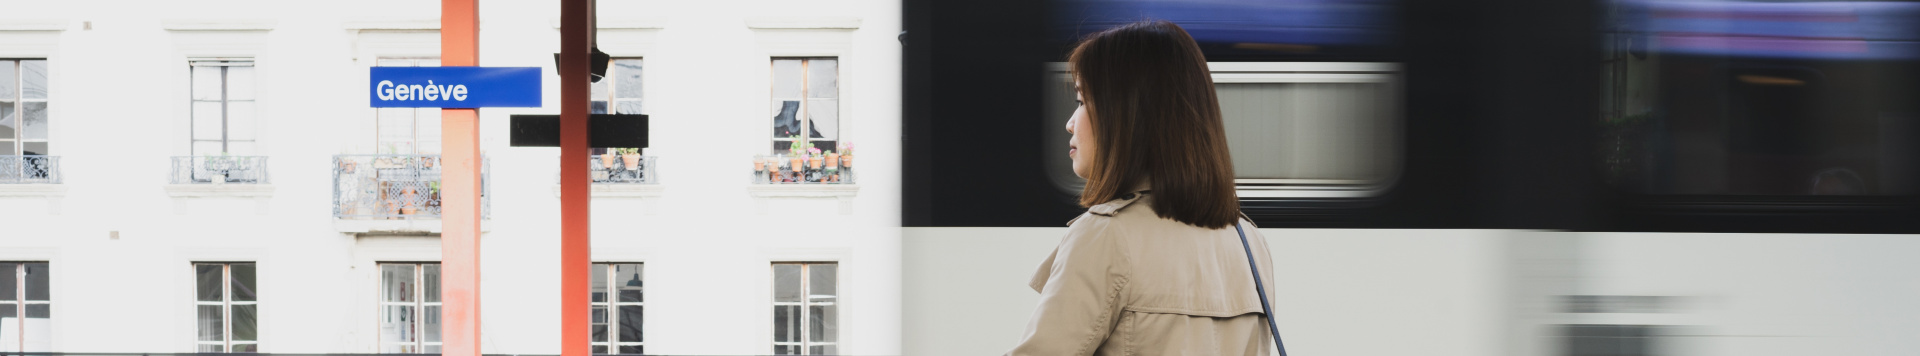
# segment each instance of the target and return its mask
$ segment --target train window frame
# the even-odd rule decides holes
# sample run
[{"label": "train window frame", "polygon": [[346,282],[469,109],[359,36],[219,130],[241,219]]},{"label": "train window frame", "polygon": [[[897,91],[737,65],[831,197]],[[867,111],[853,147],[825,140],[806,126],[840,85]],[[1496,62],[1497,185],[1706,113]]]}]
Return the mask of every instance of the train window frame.
[{"label": "train window frame", "polygon": [[[1386,62],[1208,62],[1208,68],[1215,86],[1222,84],[1368,83],[1381,85],[1386,95],[1381,97],[1383,121],[1388,127],[1384,143],[1390,146],[1379,148],[1387,153],[1379,179],[1286,179],[1236,178],[1236,195],[1243,200],[1285,201],[1294,200],[1362,200],[1383,196],[1396,185],[1404,171],[1405,157],[1404,72],[1401,64]],[[1048,62],[1046,78],[1049,96],[1043,105],[1046,116],[1044,129],[1058,130],[1057,114],[1061,101],[1057,98],[1058,82],[1072,83],[1066,62]],[[1050,163],[1048,175],[1056,187],[1076,195],[1085,182],[1069,173],[1062,174],[1055,163]]]}]

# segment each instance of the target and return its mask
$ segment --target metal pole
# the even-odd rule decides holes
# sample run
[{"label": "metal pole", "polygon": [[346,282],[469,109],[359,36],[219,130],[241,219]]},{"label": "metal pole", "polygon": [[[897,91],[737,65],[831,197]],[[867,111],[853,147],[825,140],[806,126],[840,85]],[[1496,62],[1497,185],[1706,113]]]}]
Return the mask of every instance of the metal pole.
[{"label": "metal pole", "polygon": [[590,356],[590,289],[589,280],[591,266],[589,224],[590,201],[589,158],[590,61],[596,26],[594,0],[562,0],[561,5],[561,62],[558,69],[561,87],[560,145],[561,197],[561,282],[562,356]]},{"label": "metal pole", "polygon": [[[442,356],[477,356],[481,354],[480,267],[481,169],[482,162],[479,147],[478,109],[443,109],[442,114],[442,237]],[[478,66],[478,15],[477,0],[442,0],[441,51],[442,66]]]}]

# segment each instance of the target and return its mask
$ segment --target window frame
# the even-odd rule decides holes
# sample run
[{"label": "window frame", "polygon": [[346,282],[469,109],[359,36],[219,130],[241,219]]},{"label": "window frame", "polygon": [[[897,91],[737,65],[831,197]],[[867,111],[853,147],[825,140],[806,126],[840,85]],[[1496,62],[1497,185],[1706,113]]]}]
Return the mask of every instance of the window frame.
[{"label": "window frame", "polygon": [[[248,353],[257,353],[260,349],[261,339],[259,323],[261,313],[259,297],[260,271],[258,262],[193,262],[189,265],[194,268],[195,294],[199,289],[198,267],[202,265],[221,265],[222,276],[220,281],[221,301],[200,301],[196,293],[193,300],[196,322],[193,341],[194,353],[234,353],[233,348],[237,345],[253,345],[254,350]],[[222,341],[203,341],[198,339],[197,311],[200,306],[219,306],[221,310]],[[236,264],[253,264],[255,269],[254,283],[256,299],[252,301],[233,301],[232,280],[232,267]],[[254,341],[235,341],[233,335],[234,327],[232,310],[234,305],[255,305],[254,329],[256,333]],[[220,345],[223,350],[218,352],[202,351],[197,350],[204,345]]]},{"label": "window frame", "polygon": [[[210,155],[206,152],[194,152],[196,144],[210,140],[195,137],[197,123],[194,117],[197,109],[195,103],[206,102],[220,102],[221,137],[217,142],[221,144],[220,155],[226,155],[232,151],[230,146],[234,142],[248,142],[255,144],[253,155],[258,155],[259,136],[255,132],[252,140],[232,140],[231,106],[236,100],[231,99],[230,87],[232,83],[228,73],[231,67],[254,67],[255,92],[252,99],[243,100],[255,104],[253,114],[254,126],[257,131],[259,120],[258,71],[257,61],[251,58],[201,58],[188,60],[189,138],[189,153],[199,155]],[[198,67],[220,67],[220,98],[216,101],[195,99],[196,77],[192,72]]]},{"label": "window frame", "polygon": [[[816,141],[809,134],[813,126],[810,110],[811,72],[810,68],[814,60],[830,59],[835,61],[835,92],[833,98],[836,105],[834,122],[836,131],[833,139],[821,139],[817,141],[842,143],[848,142],[847,133],[845,86],[845,59],[839,55],[827,55],[823,56],[770,56],[767,62],[769,70],[768,85],[768,100],[784,99],[774,96],[778,75],[775,63],[782,60],[800,60],[800,90],[798,98],[800,105],[796,113],[796,118],[801,124],[800,140],[811,144]],[[793,140],[788,137],[775,136],[771,129],[774,123],[774,117],[770,117],[766,131],[770,139],[768,148],[770,154],[778,154],[782,152],[781,143],[790,144]],[[837,151],[837,147],[816,147],[824,151]]]},{"label": "window frame", "polygon": [[[7,352],[36,352],[34,351],[26,351],[27,339],[27,306],[32,305],[46,305],[51,310],[52,291],[51,286],[51,277],[47,286],[48,299],[36,301],[27,297],[27,275],[28,265],[35,264],[45,265],[46,272],[50,274],[52,265],[49,261],[0,261],[0,263],[13,264],[15,267],[13,272],[15,284],[13,287],[15,299],[8,299],[0,300],[0,303],[13,304],[17,324],[15,328],[17,345],[13,345],[13,351]],[[50,342],[52,337],[50,328],[46,336]],[[0,273],[7,273],[7,271],[0,271]],[[51,316],[47,319],[51,321]]]},{"label": "window frame", "polygon": [[[25,156],[27,143],[40,143],[46,145],[46,152],[37,153],[41,156],[52,156],[52,126],[53,120],[51,106],[52,61],[47,58],[0,58],[0,63],[11,63],[7,69],[12,71],[14,89],[12,93],[0,93],[0,103],[7,103],[12,105],[16,119],[15,133],[12,138],[0,138],[0,141],[8,141],[14,156]],[[44,98],[30,100],[25,94],[25,62],[36,61],[46,62],[46,83],[41,83],[47,92]],[[30,139],[26,137],[26,111],[25,106],[29,103],[40,103],[46,105],[47,114],[47,137],[39,139]]]},{"label": "window frame", "polygon": [[[590,312],[595,308],[605,308],[606,318],[604,323],[594,323],[591,314],[589,318],[591,332],[594,324],[602,324],[607,326],[607,341],[593,341],[589,339],[590,349],[594,347],[606,347],[606,353],[592,353],[598,355],[621,355],[618,347],[627,346],[636,346],[641,347],[644,354],[645,340],[645,320],[644,283],[646,279],[644,262],[594,262],[591,267],[605,271],[605,279],[607,290],[594,292],[605,292],[606,298],[604,302],[595,302],[590,300],[589,307]],[[619,284],[617,273],[618,267],[624,265],[638,266],[642,283],[642,300],[638,302],[620,302],[618,293],[622,290]],[[642,333],[641,341],[623,341],[619,340],[620,314],[618,308],[625,306],[633,306],[640,307],[642,311],[642,319],[637,323]]]},{"label": "window frame", "polygon": [[[797,317],[800,321],[800,342],[788,342],[778,341],[780,324],[773,317],[778,313],[769,314],[773,339],[769,344],[771,348],[769,355],[781,355],[778,350],[781,346],[797,346],[800,352],[792,355],[812,355],[811,348],[818,346],[830,346],[835,348],[838,355],[842,341],[839,335],[831,335],[832,341],[811,342],[812,337],[811,328],[809,323],[812,319],[812,306],[834,306],[832,318],[836,331],[844,329],[838,324],[842,319],[840,314],[844,312],[842,293],[840,267],[841,263],[837,261],[777,261],[769,264],[769,293],[768,297],[772,307],[777,308],[785,306],[798,306],[801,312]],[[835,265],[834,284],[835,295],[832,302],[818,303],[811,301],[811,267],[816,265]],[[799,273],[800,302],[778,302],[779,288],[777,269],[778,265],[798,265],[802,268]]]},{"label": "window frame", "polygon": [[[379,292],[375,297],[375,349],[377,353],[390,353],[384,350],[387,345],[402,345],[414,347],[416,351],[410,352],[401,351],[397,353],[436,353],[445,351],[428,351],[443,346],[445,340],[434,342],[427,341],[425,324],[426,307],[443,307],[444,298],[434,298],[439,301],[430,302],[426,301],[426,265],[440,266],[442,262],[419,262],[387,261],[375,263],[378,278]],[[387,342],[379,330],[385,308],[390,306],[411,306],[412,310],[410,322],[418,334],[413,342]],[[387,287],[385,269],[389,265],[404,265],[413,267],[412,277],[413,289],[411,302],[391,302],[384,300],[387,293]],[[444,307],[440,316],[444,319]],[[444,288],[435,288],[443,292]]]},{"label": "window frame", "polygon": [[[439,154],[439,147],[435,146],[427,150],[421,150],[421,144],[422,140],[420,120],[423,112],[432,112],[436,115],[441,115],[440,108],[373,108],[373,143],[376,154],[415,155],[430,155]],[[412,113],[409,119],[410,134],[407,140],[409,149],[404,152],[398,150],[388,151],[384,149],[386,143],[391,141],[385,140],[383,130],[386,118],[383,112],[389,110],[407,110]],[[409,65],[404,67],[424,67],[420,64],[425,61],[432,61],[435,67],[441,66],[442,60],[440,56],[381,56],[375,58],[372,64],[376,67],[386,66],[381,62],[392,61],[409,61]],[[435,133],[435,143],[445,139],[441,134]],[[433,130],[437,132],[441,129],[440,125],[431,125]]]},{"label": "window frame", "polygon": [[[643,114],[649,111],[645,105],[647,69],[645,56],[623,56],[610,58],[607,63],[608,67],[607,75],[599,82],[591,83],[590,93],[595,90],[603,90],[605,95],[589,95],[590,114]],[[639,98],[620,98],[618,94],[619,87],[617,83],[620,72],[617,63],[623,60],[630,60],[641,61],[640,78],[642,91]],[[638,102],[642,104],[641,112],[634,112],[630,113],[618,111],[619,103],[624,101]],[[592,155],[603,155],[613,152],[613,148],[603,147],[595,147],[590,149]],[[593,112],[591,106],[596,103],[604,103],[606,112]]]}]

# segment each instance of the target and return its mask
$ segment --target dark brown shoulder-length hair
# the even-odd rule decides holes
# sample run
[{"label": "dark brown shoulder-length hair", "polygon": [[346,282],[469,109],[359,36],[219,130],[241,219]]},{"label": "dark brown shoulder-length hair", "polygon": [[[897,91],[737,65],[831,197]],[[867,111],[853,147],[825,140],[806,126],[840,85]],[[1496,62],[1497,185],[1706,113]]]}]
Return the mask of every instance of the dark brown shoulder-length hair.
[{"label": "dark brown shoulder-length hair", "polygon": [[1088,183],[1081,195],[1080,204],[1088,207],[1114,199],[1145,179],[1150,181],[1152,208],[1161,217],[1204,228],[1224,228],[1237,222],[1239,215],[1233,169],[1215,90],[1205,58],[1194,39],[1180,27],[1165,20],[1136,22],[1089,35],[1072,51],[1068,61],[1084,100],[1097,147],[1091,161]]}]

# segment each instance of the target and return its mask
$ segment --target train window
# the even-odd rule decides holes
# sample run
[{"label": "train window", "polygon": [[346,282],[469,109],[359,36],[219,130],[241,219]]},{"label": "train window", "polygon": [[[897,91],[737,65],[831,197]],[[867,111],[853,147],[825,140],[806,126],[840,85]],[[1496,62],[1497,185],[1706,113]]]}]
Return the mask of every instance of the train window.
[{"label": "train window", "polygon": [[1914,193],[1917,105],[1911,98],[1920,91],[1914,78],[1920,74],[1920,38],[1914,31],[1920,4],[1905,2],[1754,2],[1622,1],[1611,4],[1603,42],[1599,161],[1604,180],[1623,192],[1660,195],[1902,195]]},{"label": "train window", "polygon": [[[1239,196],[1250,199],[1327,198],[1363,198],[1377,195],[1389,187],[1398,174],[1400,138],[1398,65],[1382,63],[1226,62],[1210,64],[1236,170]],[[1048,78],[1047,118],[1048,146],[1065,146],[1070,136],[1058,127],[1074,110],[1071,78],[1064,64],[1055,63]],[[1070,161],[1062,155],[1047,155],[1048,173],[1058,187],[1070,193],[1079,193],[1085,182],[1072,174]]]}]

